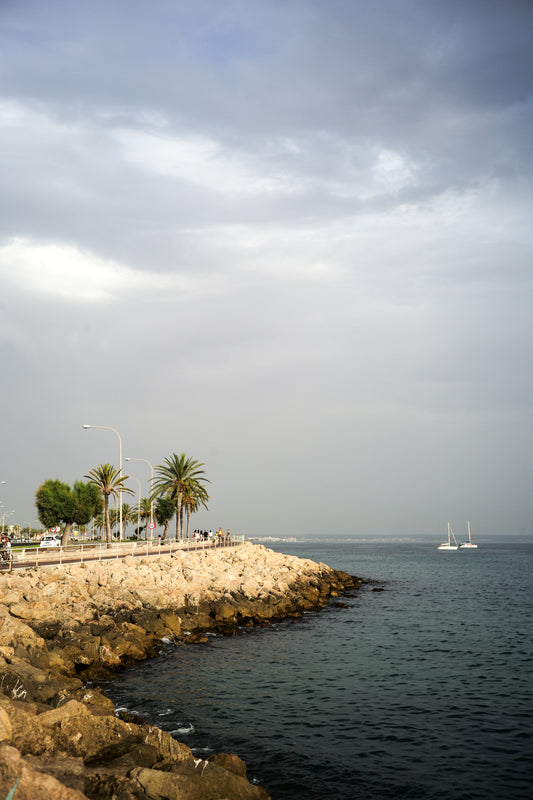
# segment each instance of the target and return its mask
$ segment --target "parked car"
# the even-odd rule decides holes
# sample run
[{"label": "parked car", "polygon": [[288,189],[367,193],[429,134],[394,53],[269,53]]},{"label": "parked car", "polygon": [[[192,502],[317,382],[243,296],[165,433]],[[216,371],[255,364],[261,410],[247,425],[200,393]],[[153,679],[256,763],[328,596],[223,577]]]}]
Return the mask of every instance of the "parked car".
[{"label": "parked car", "polygon": [[61,538],[62,537],[50,534],[42,536],[39,547],[42,548],[52,548],[61,546]]}]

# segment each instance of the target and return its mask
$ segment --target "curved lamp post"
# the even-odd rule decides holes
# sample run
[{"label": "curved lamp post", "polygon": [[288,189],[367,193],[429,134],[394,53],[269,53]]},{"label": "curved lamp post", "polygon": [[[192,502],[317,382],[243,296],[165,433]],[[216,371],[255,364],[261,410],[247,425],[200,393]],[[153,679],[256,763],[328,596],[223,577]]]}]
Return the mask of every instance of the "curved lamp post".
[{"label": "curved lamp post", "polygon": [[[123,475],[122,470],[122,442],[121,438],[119,434],[114,428],[106,426],[102,426],[83,424],[82,427],[84,429],[94,428],[99,429],[109,430],[115,433],[119,440],[119,473],[121,480]],[[119,488],[119,540],[122,540],[122,492]]]},{"label": "curved lamp post", "polygon": [[[153,522],[153,501],[152,497],[153,481],[153,467],[151,463],[147,459],[141,458],[125,457],[125,461],[141,461],[149,465],[151,471],[150,486],[150,524],[154,523]],[[152,538],[152,529],[150,529],[150,538]]]}]

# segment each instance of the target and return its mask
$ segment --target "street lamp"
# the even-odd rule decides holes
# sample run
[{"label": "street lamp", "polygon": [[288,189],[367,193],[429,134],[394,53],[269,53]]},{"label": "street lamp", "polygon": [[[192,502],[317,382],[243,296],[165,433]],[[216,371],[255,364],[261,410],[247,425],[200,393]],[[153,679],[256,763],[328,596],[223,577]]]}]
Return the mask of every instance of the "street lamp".
[{"label": "street lamp", "polygon": [[[94,428],[101,429],[110,430],[116,434],[119,440],[119,474],[122,482],[122,441],[120,436],[117,431],[113,428],[106,426],[102,426],[83,424],[82,427],[84,429]],[[122,540],[122,491],[119,487],[119,540]]]},{"label": "street lamp", "polygon": [[[125,457],[125,461],[141,461],[149,465],[151,473],[150,486],[150,524],[153,525],[153,500],[152,496],[153,484],[153,467],[151,463],[147,460],[142,458]],[[153,529],[151,527],[150,532],[150,538],[152,538]]]}]

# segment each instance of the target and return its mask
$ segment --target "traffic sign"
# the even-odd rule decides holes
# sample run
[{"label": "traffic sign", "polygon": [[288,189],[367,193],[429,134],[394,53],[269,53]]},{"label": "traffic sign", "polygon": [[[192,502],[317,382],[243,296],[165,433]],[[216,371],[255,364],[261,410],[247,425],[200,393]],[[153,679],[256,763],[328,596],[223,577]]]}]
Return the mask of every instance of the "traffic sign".
[{"label": "traffic sign", "polygon": [[156,526],[155,523],[151,522],[148,524],[148,528],[151,529],[155,529]]}]

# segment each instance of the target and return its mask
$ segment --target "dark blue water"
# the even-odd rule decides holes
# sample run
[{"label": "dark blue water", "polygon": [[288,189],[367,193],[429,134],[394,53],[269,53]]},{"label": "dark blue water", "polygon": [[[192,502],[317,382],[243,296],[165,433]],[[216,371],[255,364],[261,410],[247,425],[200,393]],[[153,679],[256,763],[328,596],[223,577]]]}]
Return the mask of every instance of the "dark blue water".
[{"label": "dark blue water", "polygon": [[328,795],[337,800],[399,798],[457,800],[486,800],[490,797],[523,800],[533,797],[533,636],[532,611],[533,543],[481,543],[478,551],[438,551],[435,543],[326,542],[272,545],[277,550],[314,559],[356,575],[384,580],[384,592],[373,592],[370,585],[346,600],[347,608],[329,607],[322,612],[305,615],[303,622],[287,623],[230,637],[211,637],[208,645],[170,647],[156,660],[128,670],[106,690],[119,706],[138,713],[176,736],[202,757],[214,752],[236,752],[248,763],[248,776],[268,788],[275,800],[321,800]]}]

